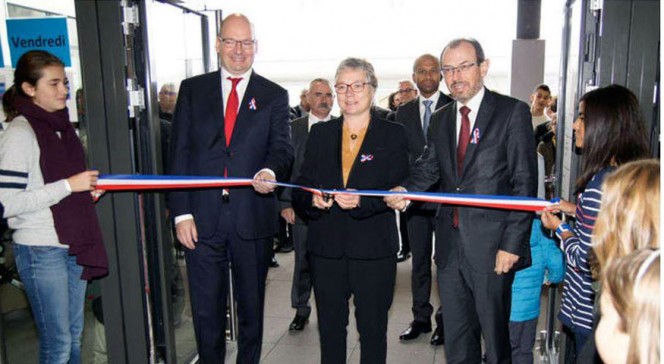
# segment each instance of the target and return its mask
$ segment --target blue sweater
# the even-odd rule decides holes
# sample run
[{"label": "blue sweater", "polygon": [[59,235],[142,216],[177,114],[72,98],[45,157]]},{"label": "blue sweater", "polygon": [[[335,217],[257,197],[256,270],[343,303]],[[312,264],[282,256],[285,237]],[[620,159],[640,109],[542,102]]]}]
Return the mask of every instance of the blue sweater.
[{"label": "blue sweater", "polygon": [[559,283],[563,278],[564,273],[563,256],[562,252],[556,245],[554,240],[545,235],[542,229],[541,220],[537,218],[533,220],[530,242],[531,248],[532,265],[528,268],[516,272],[514,281],[512,287],[512,300],[510,321],[515,322],[521,322],[536,319],[540,313],[540,302],[541,290],[545,275],[548,270],[547,281],[553,283]]}]

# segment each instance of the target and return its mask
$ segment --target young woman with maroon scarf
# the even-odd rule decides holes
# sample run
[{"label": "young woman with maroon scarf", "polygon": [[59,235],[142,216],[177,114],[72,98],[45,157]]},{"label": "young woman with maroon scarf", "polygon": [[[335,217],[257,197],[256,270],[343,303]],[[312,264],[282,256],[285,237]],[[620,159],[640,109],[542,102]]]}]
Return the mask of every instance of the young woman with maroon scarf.
[{"label": "young woman with maroon scarf", "polygon": [[15,230],[13,249],[19,274],[24,284],[40,336],[40,363],[80,363],[80,347],[83,325],[84,296],[88,280],[107,274],[108,265],[101,234],[90,191],[94,191],[99,172],[86,170],[84,150],[70,122],[66,105],[69,90],[63,62],[46,51],[28,51],[18,60],[14,74],[14,83],[3,96],[3,107],[8,127],[0,136],[0,201],[4,207],[4,215],[10,227]]}]

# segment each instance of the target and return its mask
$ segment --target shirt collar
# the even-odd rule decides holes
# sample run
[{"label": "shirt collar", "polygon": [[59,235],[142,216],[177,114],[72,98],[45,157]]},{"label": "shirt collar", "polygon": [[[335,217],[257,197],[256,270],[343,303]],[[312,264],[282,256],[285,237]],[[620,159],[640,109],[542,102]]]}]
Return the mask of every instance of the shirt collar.
[{"label": "shirt collar", "polygon": [[[485,93],[485,89],[483,85],[482,87],[478,93],[474,96],[465,104],[471,111],[473,113],[477,114]],[[457,101],[457,111],[460,112],[460,107],[465,106],[461,103]]]},{"label": "shirt collar", "polygon": [[436,109],[436,106],[440,97],[440,93],[441,92],[437,91],[431,97],[427,98],[423,97],[420,93],[420,104],[423,105],[425,105],[422,103],[426,100],[431,100],[432,102],[432,111]]},{"label": "shirt collar", "polygon": [[233,75],[224,68],[225,67],[220,67],[221,76],[222,82],[225,81],[231,82],[226,79],[229,77],[235,78],[240,77],[242,78],[242,81],[248,81],[251,76],[253,72],[253,69],[251,68],[247,71],[246,72],[241,74],[242,75]]}]

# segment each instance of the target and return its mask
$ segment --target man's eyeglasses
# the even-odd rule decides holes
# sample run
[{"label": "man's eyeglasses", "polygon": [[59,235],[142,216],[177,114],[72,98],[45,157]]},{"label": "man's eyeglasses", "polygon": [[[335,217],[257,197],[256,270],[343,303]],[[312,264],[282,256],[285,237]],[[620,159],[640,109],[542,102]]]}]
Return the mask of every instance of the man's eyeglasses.
[{"label": "man's eyeglasses", "polygon": [[238,40],[231,38],[220,38],[221,41],[226,48],[234,48],[238,45],[239,45],[244,49],[252,48],[255,45],[256,41],[254,40]]},{"label": "man's eyeglasses", "polygon": [[405,88],[407,89],[402,89],[398,90],[398,93],[403,94],[405,94],[416,91],[415,89],[411,88]]},{"label": "man's eyeglasses", "polygon": [[346,93],[349,88],[355,93],[361,92],[365,89],[365,85],[370,84],[369,82],[362,82],[358,81],[350,84],[340,83],[336,84],[334,87],[338,94],[339,93]]},{"label": "man's eyeglasses", "polygon": [[462,74],[463,74],[469,71],[472,67],[478,65],[476,64],[478,63],[475,62],[471,63],[464,63],[456,67],[447,66],[441,67],[443,75],[447,76],[451,76],[452,75],[457,71],[458,71]]}]

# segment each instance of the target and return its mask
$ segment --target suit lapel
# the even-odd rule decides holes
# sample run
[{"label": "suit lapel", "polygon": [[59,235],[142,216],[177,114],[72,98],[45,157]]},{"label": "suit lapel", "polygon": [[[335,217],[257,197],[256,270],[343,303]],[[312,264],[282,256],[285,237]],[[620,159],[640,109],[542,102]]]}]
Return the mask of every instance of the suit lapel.
[{"label": "suit lapel", "polygon": [[447,148],[448,148],[447,152],[449,153],[450,160],[450,164],[452,171],[448,171],[449,173],[455,175],[458,179],[456,166],[457,164],[456,150],[457,148],[457,138],[456,125],[457,107],[456,103],[445,110],[446,115],[442,119],[444,123],[441,127],[443,133],[443,137],[446,141]]},{"label": "suit lapel", "polygon": [[[463,167],[464,175],[469,165],[473,160],[477,149],[482,140],[482,136],[486,134],[487,129],[491,121],[495,106],[493,96],[489,90],[485,90],[484,97],[480,106],[474,126],[470,133],[471,142],[468,145],[464,162],[464,169]],[[472,142],[475,132],[479,135],[475,143]]]},{"label": "suit lapel", "polygon": [[260,77],[254,72],[252,72],[243,97],[239,104],[239,108],[231,139],[231,146],[236,145],[242,142],[242,139],[249,135],[248,129],[250,129],[253,120],[253,116],[261,105],[260,101],[261,99],[260,89],[257,78]]},{"label": "suit lapel", "polygon": [[215,72],[214,81],[210,84],[210,88],[208,92],[208,105],[211,109],[214,121],[218,127],[217,133],[212,135],[212,140],[210,144],[210,147],[214,146],[220,139],[225,144],[224,123],[224,117],[225,113],[222,92],[222,84],[220,71]]}]

